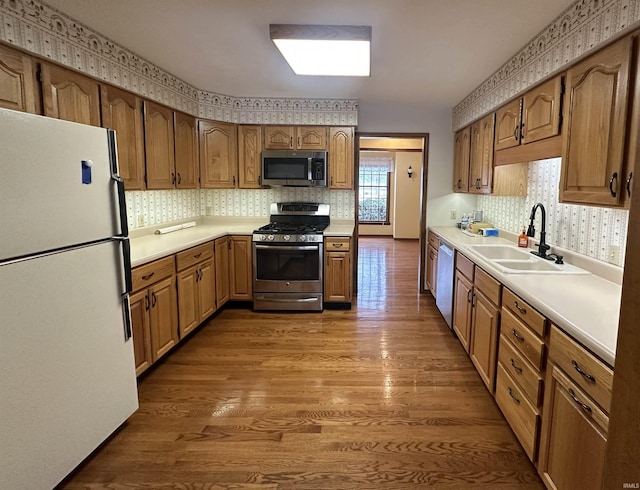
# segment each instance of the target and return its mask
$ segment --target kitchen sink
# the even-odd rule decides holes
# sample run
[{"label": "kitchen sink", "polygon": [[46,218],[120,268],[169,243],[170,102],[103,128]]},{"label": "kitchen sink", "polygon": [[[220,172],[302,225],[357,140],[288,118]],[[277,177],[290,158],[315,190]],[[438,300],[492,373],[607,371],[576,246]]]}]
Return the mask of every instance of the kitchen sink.
[{"label": "kitchen sink", "polygon": [[527,260],[531,258],[531,255],[528,250],[522,250],[510,245],[502,245],[498,244],[492,245],[481,244],[477,245],[470,245],[469,247],[476,253],[489,260],[510,259],[516,259]]}]

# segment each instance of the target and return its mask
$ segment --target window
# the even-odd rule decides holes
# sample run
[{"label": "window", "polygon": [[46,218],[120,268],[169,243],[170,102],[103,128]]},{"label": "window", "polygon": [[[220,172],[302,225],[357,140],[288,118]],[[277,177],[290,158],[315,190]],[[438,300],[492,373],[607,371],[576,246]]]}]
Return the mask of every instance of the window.
[{"label": "window", "polygon": [[393,171],[393,157],[373,157],[361,155],[360,160],[359,176],[358,217],[360,222],[365,223],[382,223],[389,224],[390,172]]}]

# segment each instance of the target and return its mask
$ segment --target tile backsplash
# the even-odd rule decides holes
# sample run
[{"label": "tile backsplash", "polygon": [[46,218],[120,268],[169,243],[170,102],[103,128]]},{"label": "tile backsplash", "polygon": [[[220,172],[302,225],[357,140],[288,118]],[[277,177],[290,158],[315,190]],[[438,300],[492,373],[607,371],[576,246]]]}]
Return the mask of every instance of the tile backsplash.
[{"label": "tile backsplash", "polygon": [[355,193],[349,190],[344,191],[312,188],[284,188],[250,190],[246,189],[227,189],[215,190],[209,189],[149,191],[126,191],[127,214],[130,228],[155,225],[172,221],[208,215],[230,217],[268,217],[271,202],[302,201],[330,203],[331,207],[331,219],[354,219]]},{"label": "tile backsplash", "polygon": [[[611,245],[619,247],[618,259],[614,264],[623,267],[629,214],[627,210],[610,208],[559,203],[559,185],[561,158],[530,162],[528,169],[528,196],[522,197],[479,196],[478,201],[478,208],[484,210],[484,218],[498,227],[516,233],[521,233],[523,225],[528,225],[531,209],[535,203],[540,202],[546,207],[546,234],[547,242],[605,262],[610,262],[610,249]],[[536,237],[539,237],[541,226],[540,210],[535,219]]]}]

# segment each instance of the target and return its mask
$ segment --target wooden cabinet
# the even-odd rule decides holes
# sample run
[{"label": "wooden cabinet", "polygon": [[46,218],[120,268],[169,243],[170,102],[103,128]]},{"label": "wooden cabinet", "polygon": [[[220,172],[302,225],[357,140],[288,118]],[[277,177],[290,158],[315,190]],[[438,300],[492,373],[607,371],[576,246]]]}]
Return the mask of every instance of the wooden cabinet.
[{"label": "wooden cabinet", "polygon": [[234,124],[205,120],[200,120],[198,124],[199,140],[200,180],[201,188],[235,188],[237,179],[236,175],[238,158],[237,151],[237,139],[236,128]]},{"label": "wooden cabinet", "polygon": [[453,186],[453,192],[469,192],[469,173],[470,151],[470,139],[471,135],[470,131],[470,127],[467,127],[455,133],[454,144],[454,163]]},{"label": "wooden cabinet", "polygon": [[350,238],[344,237],[326,238],[325,243],[324,291],[324,302],[350,303],[352,298],[351,287],[351,263]]},{"label": "wooden cabinet", "polygon": [[260,188],[262,183],[261,173],[262,169],[261,160],[261,153],[263,145],[262,134],[262,126],[239,125],[237,129],[238,133],[238,152],[239,188],[251,189]]},{"label": "wooden cabinet", "polygon": [[175,187],[176,178],[175,167],[173,113],[171,109],[149,101],[144,101],[144,125],[146,156],[147,189],[171,189]]},{"label": "wooden cabinet", "polygon": [[138,376],[179,342],[174,256],[170,256],[133,269],[132,274],[134,292],[131,296],[131,305],[132,327],[136,371]]},{"label": "wooden cabinet", "polygon": [[327,150],[327,128],[322,126],[264,126],[264,149],[292,149],[315,150]]},{"label": "wooden cabinet", "polygon": [[193,116],[179,112],[174,111],[174,130],[175,152],[175,187],[179,189],[194,189],[198,187],[197,141],[196,120]]},{"label": "wooden cabinet", "polygon": [[209,242],[175,254],[178,273],[178,305],[180,332],[181,339],[216,311],[216,294],[213,257],[214,253],[214,242]]},{"label": "wooden cabinet", "polygon": [[249,301],[253,298],[252,290],[253,280],[252,257],[252,236],[231,236],[229,239],[229,285],[230,289],[229,294],[229,299]]},{"label": "wooden cabinet", "polygon": [[41,68],[42,91],[44,106],[44,115],[55,118],[96,126],[101,126],[100,86],[97,81],[83,75],[49,63],[43,62]]},{"label": "wooden cabinet", "polygon": [[521,112],[522,114],[522,99],[519,98],[501,107],[496,111],[495,132],[495,149],[496,151],[520,145]]},{"label": "wooden cabinet", "polygon": [[472,314],[472,305],[473,283],[474,266],[472,262],[460,253],[456,252],[455,256],[456,264],[454,288],[453,328],[465,350],[469,353],[471,336]]},{"label": "wooden cabinet", "polygon": [[18,51],[8,47],[0,45],[0,107],[20,111],[38,114],[37,106],[38,94],[36,90],[37,85],[35,80],[34,71],[34,63],[32,58]]},{"label": "wooden cabinet", "polygon": [[124,180],[126,190],[140,190],[145,189],[145,165],[144,132],[142,113],[142,99],[136,95],[114,87],[104,84],[100,86],[102,110],[102,126],[116,131],[119,174]]},{"label": "wooden cabinet", "polygon": [[436,296],[437,276],[437,267],[439,244],[439,238],[433,233],[429,231],[428,236],[427,263],[426,262],[427,270],[426,277],[427,283],[427,287],[435,299]]},{"label": "wooden cabinet", "polygon": [[494,156],[494,114],[490,114],[470,126],[470,137],[469,192],[473,193],[486,194],[491,193],[492,189],[493,166]]},{"label": "wooden cabinet", "polygon": [[216,301],[217,307],[220,308],[229,300],[230,295],[229,286],[230,286],[229,279],[230,262],[229,260],[230,246],[229,237],[225,236],[215,240],[214,245],[215,269]]},{"label": "wooden cabinet", "polygon": [[328,160],[329,187],[332,189],[354,189],[354,127],[331,127],[329,131]]},{"label": "wooden cabinet", "polygon": [[631,164],[628,169],[625,161],[627,138],[627,124],[631,74],[632,38],[626,37],[569,68],[566,77],[566,107],[564,111],[562,161],[560,184],[560,201],[578,203],[615,206],[623,203],[625,194],[624,185],[633,169]]}]

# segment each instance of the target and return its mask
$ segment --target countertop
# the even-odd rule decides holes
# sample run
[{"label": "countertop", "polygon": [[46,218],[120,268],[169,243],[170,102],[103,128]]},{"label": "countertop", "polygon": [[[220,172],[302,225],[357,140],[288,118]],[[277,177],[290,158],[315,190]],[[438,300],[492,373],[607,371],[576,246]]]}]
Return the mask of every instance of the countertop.
[{"label": "countertop", "polygon": [[[268,223],[269,218],[207,218],[196,219],[197,226],[162,235],[157,235],[153,233],[155,229],[171,225],[164,224],[153,227],[148,227],[143,230],[131,230],[131,254],[132,268],[183,250],[190,248],[226,235],[251,235],[254,230]],[[354,233],[355,224],[353,220],[332,220],[329,227],[323,231],[324,236],[350,236]]]},{"label": "countertop", "polygon": [[565,332],[580,342],[612,367],[615,361],[621,294],[621,286],[594,274],[582,275],[538,274],[511,274],[502,272],[481,256],[473,252],[469,245],[482,244],[516,244],[501,237],[472,237],[464,234],[456,227],[430,227],[429,229],[466,256],[504,285],[513,291],[534,307]]}]

